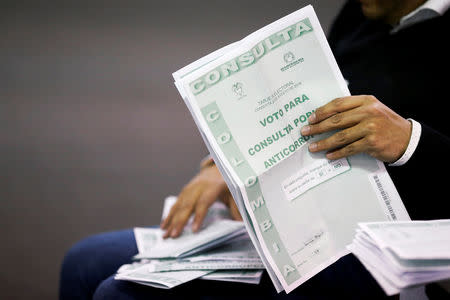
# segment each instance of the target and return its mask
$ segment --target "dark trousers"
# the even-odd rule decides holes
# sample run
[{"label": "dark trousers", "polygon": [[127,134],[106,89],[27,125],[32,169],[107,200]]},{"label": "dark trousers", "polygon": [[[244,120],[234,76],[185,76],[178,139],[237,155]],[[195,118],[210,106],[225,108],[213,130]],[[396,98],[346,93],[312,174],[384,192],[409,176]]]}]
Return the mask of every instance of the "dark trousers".
[{"label": "dark trousers", "polygon": [[159,289],[133,283],[114,280],[114,274],[121,265],[131,262],[130,258],[138,252],[132,229],[98,234],[87,238],[74,245],[67,253],[62,265],[59,291],[61,300],[82,299],[178,299],[241,299],[249,300],[274,299],[392,299],[387,297],[370,275],[353,255],[347,255],[331,266],[327,268],[289,294],[284,292],[277,294],[267,274],[264,275],[259,285],[198,280],[191,281],[169,290]]}]

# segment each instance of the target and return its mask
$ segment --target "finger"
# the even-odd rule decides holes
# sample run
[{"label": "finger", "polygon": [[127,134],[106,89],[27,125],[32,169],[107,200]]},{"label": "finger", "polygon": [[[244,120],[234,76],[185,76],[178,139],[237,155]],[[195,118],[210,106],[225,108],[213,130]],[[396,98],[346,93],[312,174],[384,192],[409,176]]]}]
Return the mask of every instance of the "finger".
[{"label": "finger", "polygon": [[366,152],[367,147],[366,146],[366,142],[364,138],[350,144],[346,146],[332,151],[327,153],[326,156],[328,159],[333,160],[339,159],[345,157],[346,157],[360,153]]},{"label": "finger", "polygon": [[168,216],[162,220],[160,224],[160,228],[163,229],[165,229],[167,226],[169,222],[169,216]]},{"label": "finger", "polygon": [[170,229],[172,228],[167,228],[167,229],[163,234],[163,239],[165,239],[169,237],[170,237],[171,230],[170,232]]},{"label": "finger", "polygon": [[365,96],[349,96],[345,97],[337,98],[322,106],[315,110],[308,119],[309,124],[315,124],[324,120],[335,114],[346,111],[361,106],[365,100]]},{"label": "finger", "polygon": [[202,195],[200,195],[199,199],[195,208],[195,215],[193,223],[192,228],[194,232],[198,231],[206,215],[209,208],[218,198],[221,192],[221,190],[215,187],[210,187],[210,188],[204,191]]},{"label": "finger", "polygon": [[163,222],[163,227],[166,231],[162,238],[172,237],[176,237],[180,235],[184,226],[187,222],[193,210],[199,194],[199,189],[187,186],[187,187],[183,189],[178,197],[177,201],[171,209],[167,218]]},{"label": "finger", "polygon": [[367,130],[362,124],[358,124],[358,125],[339,131],[335,133],[329,137],[319,141],[314,142],[309,145],[309,150],[312,152],[318,152],[326,150],[330,150],[343,147],[363,138],[367,134]]},{"label": "finger", "polygon": [[339,129],[347,128],[353,126],[357,124],[363,120],[365,116],[364,112],[363,112],[360,107],[343,112],[334,114],[328,118],[321,121],[315,124],[305,125],[307,126],[302,127],[301,132],[302,136],[314,135]]},{"label": "finger", "polygon": [[230,192],[228,190],[228,192],[223,195],[222,194],[221,200],[226,204],[229,209],[232,219],[237,220],[242,220],[242,216],[241,216],[235,201],[234,200]]},{"label": "finger", "polygon": [[190,209],[188,209],[181,211],[175,216],[170,228],[166,231],[169,233],[170,237],[175,238],[181,235],[182,232],[192,213],[193,209],[193,207]]},{"label": "finger", "polygon": [[177,210],[178,210],[181,203],[180,198],[181,197],[177,197],[177,199],[170,209],[169,212],[166,217],[162,220],[160,225],[161,229],[167,229],[168,225],[169,226],[172,219],[174,215],[176,215]]},{"label": "finger", "polygon": [[161,229],[167,229],[170,224],[173,217],[178,209],[179,202],[178,199],[177,200],[171,208],[168,214],[161,223],[160,226]]},{"label": "finger", "polygon": [[195,210],[195,215],[192,227],[193,232],[197,232],[200,229],[204,219],[207,214],[209,208],[210,207],[204,204],[198,204]]},{"label": "finger", "polygon": [[163,226],[161,228],[165,231],[163,235],[163,237],[164,239],[170,237],[171,232],[173,228],[174,221],[174,217],[175,217],[177,213],[177,209],[174,204],[174,206],[171,209],[171,211],[168,216],[163,222]]},{"label": "finger", "polygon": [[199,190],[194,193],[188,195],[188,199],[184,197],[186,196],[182,196],[182,201],[179,209],[176,211],[171,224],[170,236],[173,238],[178,237],[182,233],[183,229],[187,223],[195,208],[199,195]]},{"label": "finger", "polygon": [[[171,208],[166,218],[162,221],[161,226],[162,229],[168,229],[169,227],[172,223],[174,218],[185,205],[186,207],[185,199],[188,198],[182,195],[190,194],[190,188],[184,188],[180,194],[177,198],[177,200]],[[189,192],[184,192],[187,190]]]},{"label": "finger", "polygon": [[233,220],[243,221],[241,220],[243,220],[241,215],[234,200],[233,199],[230,203],[230,213]]}]

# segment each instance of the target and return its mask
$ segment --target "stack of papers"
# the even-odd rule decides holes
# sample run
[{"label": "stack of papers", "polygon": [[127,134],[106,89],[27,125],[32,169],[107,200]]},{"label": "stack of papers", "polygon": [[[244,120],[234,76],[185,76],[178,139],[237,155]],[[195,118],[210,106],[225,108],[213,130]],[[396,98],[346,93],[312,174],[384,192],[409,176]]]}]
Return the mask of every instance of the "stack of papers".
[{"label": "stack of papers", "polygon": [[373,276],[388,295],[394,295],[410,287],[450,278],[450,220],[437,220],[432,221],[388,222],[361,223],[352,244],[348,247]]},{"label": "stack of papers", "polygon": [[225,180],[243,218],[244,224],[256,250],[259,254],[277,291],[289,292],[349,252],[346,246],[351,243],[358,222],[398,220],[410,220],[406,210],[383,164],[365,154],[361,154],[333,161],[327,160],[324,153],[310,153],[307,145],[330,135],[301,136],[300,129],[308,123],[308,117],[319,107],[336,98],[351,95],[331,51],[312,6],[307,6],[249,35],[240,41],[229,45],[206,56],[174,73],[175,84],[190,111],[208,149]]},{"label": "stack of papers", "polygon": [[[170,288],[197,278],[208,280],[229,281],[255,284],[259,283],[263,272],[264,266],[258,254],[254,248],[242,222],[231,220],[226,206],[220,203],[215,203],[210,209],[203,223],[203,227],[196,234],[191,231],[192,217],[181,236],[175,239],[170,238],[166,239],[162,238],[164,232],[158,228],[135,228],[134,233],[139,253],[134,258],[136,262],[121,266],[117,272],[115,279],[135,282],[159,288]],[[166,197],[163,213],[163,219],[166,217],[171,207],[176,201],[175,196]]]}]

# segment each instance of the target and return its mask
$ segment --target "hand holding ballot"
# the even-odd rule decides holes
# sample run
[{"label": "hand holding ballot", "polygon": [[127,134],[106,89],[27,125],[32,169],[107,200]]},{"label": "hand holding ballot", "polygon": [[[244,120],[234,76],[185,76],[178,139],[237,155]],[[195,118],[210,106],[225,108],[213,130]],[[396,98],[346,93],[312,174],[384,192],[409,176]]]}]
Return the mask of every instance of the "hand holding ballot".
[{"label": "hand holding ballot", "polygon": [[306,136],[311,135],[315,135],[339,129],[343,129],[342,130],[325,139],[310,144],[309,149],[312,152],[329,151],[326,155],[328,159],[338,159],[360,153],[366,153],[375,158],[385,162],[393,162],[399,159],[405,151],[408,145],[411,134],[411,123],[397,114],[373,96],[359,95],[361,96],[351,96],[338,98],[319,108],[310,116],[309,121],[310,124],[305,126],[301,129],[301,133]]}]

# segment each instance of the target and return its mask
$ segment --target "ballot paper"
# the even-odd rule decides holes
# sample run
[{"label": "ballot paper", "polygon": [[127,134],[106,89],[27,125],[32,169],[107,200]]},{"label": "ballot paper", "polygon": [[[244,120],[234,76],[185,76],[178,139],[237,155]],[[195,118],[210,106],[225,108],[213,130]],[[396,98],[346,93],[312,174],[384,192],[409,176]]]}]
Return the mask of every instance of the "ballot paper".
[{"label": "ballot paper", "polygon": [[232,282],[236,282],[252,284],[259,284],[262,276],[263,270],[228,270],[226,271],[216,271],[212,273],[203,276],[199,279],[208,280],[223,281]]},{"label": "ballot paper", "polygon": [[[207,228],[210,224],[220,220],[232,220],[231,215],[228,209],[224,203],[217,201],[209,208],[205,217],[202,223],[201,228]],[[164,199],[164,203],[162,215],[161,220],[164,220],[168,216],[171,209],[177,200],[177,196],[169,195]],[[182,229],[186,232],[192,232],[191,227],[195,216],[191,216],[188,221],[184,229]]]},{"label": "ballot paper", "polygon": [[[227,208],[223,203],[217,202],[210,207],[206,216],[198,233],[194,233],[191,228],[193,219],[191,216],[180,237],[163,239],[164,231],[159,228],[134,228],[134,233],[139,253],[133,258],[138,259],[161,258],[179,258],[191,256],[195,254],[215,247],[242,236],[245,244],[247,237],[243,222],[231,220],[229,212]],[[162,220],[167,216],[171,208],[175,203],[177,198],[174,196],[168,196],[164,201]]]},{"label": "ballot paper", "polygon": [[300,128],[308,123],[308,117],[319,107],[336,98],[350,94],[334,58],[312,7],[307,6],[251,34],[239,41],[216,51],[174,73],[175,84],[191,113],[202,137],[224,178],[243,218],[247,231],[277,290],[289,292],[349,252],[346,246],[352,242],[354,230],[358,222],[366,221],[409,220],[408,215],[383,163],[363,154],[332,161],[326,159],[324,153],[310,153],[307,146],[310,142],[325,138],[328,134],[313,136],[300,136]]},{"label": "ballot paper", "polygon": [[148,265],[144,264],[138,268],[129,271],[125,271],[121,273],[117,273],[115,276],[116,280],[132,281],[136,283],[147,285],[158,288],[170,289],[181,284],[198,278],[213,272],[214,271],[209,270],[203,271],[204,270],[192,271],[180,271],[166,272],[156,273],[150,271]]},{"label": "ballot paper", "polygon": [[194,262],[190,261],[178,260],[166,261],[155,263],[150,263],[148,268],[149,272],[160,272],[175,271],[198,270],[229,270],[258,269],[264,269],[264,266],[261,261],[252,261],[248,262],[243,260],[235,261],[226,260],[226,261],[219,260],[215,260],[195,261]]},{"label": "ballot paper", "polygon": [[[136,261],[120,266],[114,279],[130,281],[154,287],[170,289],[178,285],[214,273],[211,277],[203,278],[207,280],[227,281],[256,284],[260,281],[264,265],[244,229],[242,222],[232,221],[228,209],[224,204],[218,202],[212,205],[205,218],[202,228],[196,234],[191,231],[192,217],[189,221],[187,226],[180,237],[176,239],[162,239],[163,231],[158,228],[135,228],[134,231],[136,243],[139,253],[132,258]],[[165,198],[162,219],[166,217],[177,199],[174,195]]]},{"label": "ballot paper", "polygon": [[235,262],[239,261],[254,262],[262,262],[256,250],[253,246],[249,239],[248,235],[243,235],[221,246],[205,252],[192,256],[184,258],[186,261],[196,262],[212,260],[230,261]]},{"label": "ballot paper", "polygon": [[201,229],[199,233],[195,233],[186,231],[179,237],[175,239],[163,239],[164,231],[159,228],[134,228],[134,231],[138,247],[140,253],[135,256],[135,259],[150,258],[179,258],[189,256],[208,249],[216,247],[228,241],[240,236],[246,234],[244,226],[242,222],[230,220],[221,220],[211,224],[203,229]]},{"label": "ballot paper", "polygon": [[396,294],[407,288],[419,285],[450,278],[450,220],[437,220],[433,221],[385,222],[360,223],[353,241],[348,247],[373,276],[388,295]]}]

